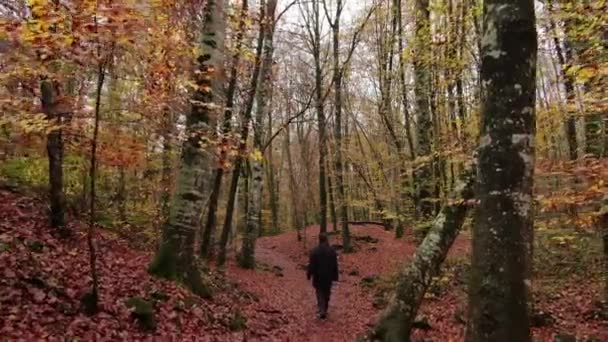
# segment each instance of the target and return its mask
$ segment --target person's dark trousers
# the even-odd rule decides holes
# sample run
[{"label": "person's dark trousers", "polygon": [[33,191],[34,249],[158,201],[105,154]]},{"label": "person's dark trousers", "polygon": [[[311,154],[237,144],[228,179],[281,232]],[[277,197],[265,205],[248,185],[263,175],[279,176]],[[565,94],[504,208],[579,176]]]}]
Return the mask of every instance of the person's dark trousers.
[{"label": "person's dark trousers", "polygon": [[318,313],[320,317],[321,318],[325,318],[327,315],[328,307],[331,294],[331,285],[327,286],[320,286],[315,288],[316,292],[317,301],[318,307]]}]

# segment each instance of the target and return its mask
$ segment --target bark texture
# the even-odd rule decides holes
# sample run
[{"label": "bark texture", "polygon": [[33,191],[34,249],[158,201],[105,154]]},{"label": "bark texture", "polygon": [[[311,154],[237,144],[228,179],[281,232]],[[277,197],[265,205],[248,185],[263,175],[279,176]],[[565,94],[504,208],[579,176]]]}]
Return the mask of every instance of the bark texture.
[{"label": "bark texture", "polygon": [[214,159],[213,153],[201,142],[210,135],[210,127],[214,127],[218,112],[218,104],[222,103],[224,44],[226,21],[224,10],[225,5],[223,0],[208,0],[204,9],[204,21],[201,47],[203,52],[198,58],[198,72],[195,79],[199,88],[194,92],[193,105],[186,122],[186,134],[188,138],[183,144],[181,158],[176,181],[176,189],[170,205],[169,217],[163,228],[163,237],[161,246],[149,268],[150,272],[162,277],[182,282],[199,295],[208,296],[209,292],[203,284],[195,259],[194,243],[200,212],[210,193],[210,182]]},{"label": "bark texture", "polygon": [[475,219],[473,236],[472,275],[469,291],[469,323],[467,331],[467,341],[530,341],[528,302],[528,291],[532,245],[533,201],[532,193],[534,162],[534,155],[537,42],[535,23],[534,2],[530,0],[485,0],[483,10],[482,62],[481,77],[483,86],[482,99],[481,138],[478,154],[478,162],[476,194],[479,204]]},{"label": "bark texture", "polygon": [[[431,79],[431,72],[430,68],[431,56],[430,46],[428,43],[431,39],[429,18],[430,19],[429,0],[416,0],[416,23],[415,27],[416,31],[414,68],[415,92],[418,113],[417,118],[417,137],[418,139],[416,156],[420,158],[430,157],[431,153],[432,131],[433,127],[431,118],[430,103]],[[433,174],[430,161],[423,161],[424,164],[417,168],[414,176],[416,183],[416,199],[417,213],[420,219],[427,219],[431,217],[433,212],[433,203],[430,201],[433,194]]]},{"label": "bark texture", "polygon": [[372,340],[401,342],[409,340],[411,328],[425,293],[432,280],[438,273],[441,265],[461,229],[469,207],[468,201],[473,198],[474,172],[470,170],[462,173],[462,178],[451,195],[447,205],[443,207],[439,215],[435,218],[429,231],[424,240],[417,250],[412,260],[399,274],[395,290],[386,309],[375,326],[371,336]]}]

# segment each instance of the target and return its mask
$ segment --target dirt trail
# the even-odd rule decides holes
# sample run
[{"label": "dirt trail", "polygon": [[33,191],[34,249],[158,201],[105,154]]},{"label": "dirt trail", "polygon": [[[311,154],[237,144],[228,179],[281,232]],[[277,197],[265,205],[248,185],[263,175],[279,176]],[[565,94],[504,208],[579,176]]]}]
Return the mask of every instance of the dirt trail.
[{"label": "dirt trail", "polygon": [[[308,232],[307,247],[297,241],[295,233],[289,233],[274,237],[259,239],[256,251],[256,256],[262,270],[248,271],[231,268],[230,273],[238,278],[245,289],[258,295],[264,306],[286,315],[287,320],[281,328],[270,326],[249,327],[249,331],[263,332],[255,336],[249,336],[250,339],[261,340],[326,342],[331,341],[351,341],[359,334],[365,331],[379,312],[373,306],[374,291],[360,285],[363,278],[380,276],[394,271],[401,261],[412,254],[414,249],[410,242],[395,240],[392,233],[375,226],[354,226],[353,231],[357,252],[352,254],[339,253],[340,273],[340,280],[333,289],[328,320],[322,321],[315,318],[316,306],[314,291],[305,276],[308,248],[313,246],[319,228],[310,228]],[[262,333],[269,330],[274,330],[272,337]],[[284,334],[276,335],[276,329],[284,330]],[[337,238],[332,238],[332,244],[340,243]]]}]

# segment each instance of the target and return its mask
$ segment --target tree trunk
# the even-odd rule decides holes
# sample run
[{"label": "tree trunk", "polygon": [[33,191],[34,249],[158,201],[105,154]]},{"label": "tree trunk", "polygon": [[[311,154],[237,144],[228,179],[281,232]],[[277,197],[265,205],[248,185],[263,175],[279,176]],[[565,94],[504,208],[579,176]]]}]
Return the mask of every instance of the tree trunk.
[{"label": "tree trunk", "polygon": [[[407,85],[406,80],[405,58],[403,54],[399,52],[399,79],[401,86],[401,99],[404,118],[406,138],[408,144],[409,154],[409,160],[412,161],[416,159],[416,154],[411,131],[411,127]],[[399,199],[401,203],[399,207],[403,207],[409,196],[411,196],[408,181],[410,176],[407,167],[405,163],[407,159],[404,152],[402,150],[402,161],[400,167],[400,172]],[[402,7],[401,0],[395,0],[395,5],[394,14],[397,20],[398,48],[400,52],[402,52],[404,48],[403,42],[404,36],[402,18]],[[399,220],[395,232],[395,238],[401,238],[404,234],[404,213],[399,213]]]},{"label": "tree trunk", "polygon": [[312,27],[313,34],[311,38],[313,58],[314,58],[315,76],[315,107],[317,114],[319,150],[319,188],[320,208],[319,215],[320,233],[327,233],[327,198],[326,175],[326,156],[327,152],[326,123],[326,119],[324,111],[322,62],[321,49],[321,28],[319,2],[313,0],[313,29]]},{"label": "tree trunk", "polygon": [[216,225],[216,216],[222,181],[224,172],[222,168],[217,168],[214,173],[211,195],[209,199],[209,203],[206,222],[205,223],[205,228],[203,231],[199,251],[199,255],[204,259],[210,259],[213,253],[212,243],[213,235]]},{"label": "tree trunk", "polygon": [[[172,157],[173,143],[172,139],[174,123],[173,116],[170,112],[166,112],[163,119],[164,125],[162,133],[163,139],[162,162],[161,187],[162,185],[160,200],[160,222],[166,221],[169,217],[172,182]],[[160,247],[160,233],[157,236],[157,248]],[[160,226],[156,229],[160,230]]]},{"label": "tree trunk", "polygon": [[298,189],[295,176],[294,171],[292,156],[290,148],[291,143],[290,130],[290,126],[286,125],[285,134],[284,150],[286,155],[288,168],[289,180],[289,188],[291,204],[291,223],[295,228],[297,233],[297,237],[298,241],[301,241],[302,237],[301,231],[302,227],[301,212],[300,206],[298,204]]},{"label": "tree trunk", "polygon": [[[240,174],[243,171],[247,172],[248,164],[245,159],[247,150],[247,139],[249,135],[249,124],[251,120],[252,113],[257,91],[262,63],[261,62],[263,50],[264,34],[262,19],[260,19],[260,28],[258,33],[255,58],[254,66],[250,81],[249,89],[246,97],[243,111],[241,114],[241,141],[239,145],[239,155],[235,162],[227,206],[227,211],[222,232],[220,244],[220,254],[218,260],[218,265],[224,265],[226,257],[226,245],[232,226],[232,219],[237,193],[236,188],[239,182]],[[245,199],[249,198],[249,176],[245,180]],[[245,212],[249,213],[249,201],[245,200]],[[263,16],[264,7],[261,3],[262,15]]]},{"label": "tree trunk", "polygon": [[[226,154],[228,142],[227,135],[231,129],[231,122],[234,108],[234,99],[237,85],[243,35],[245,30],[245,21],[248,11],[248,0],[243,0],[241,6],[239,25],[236,37],[235,48],[235,52],[232,57],[232,64],[230,72],[230,78],[226,94],[226,109],[224,112],[224,117],[222,127],[222,137],[220,162],[224,162],[227,158]],[[213,189],[210,197],[206,223],[202,235],[201,244],[199,250],[200,256],[208,260],[213,253],[212,242],[212,237],[217,225],[217,211],[221,188],[224,172],[224,168],[220,166],[215,171],[214,176]]]},{"label": "tree trunk", "polygon": [[[430,41],[429,0],[416,0],[416,31],[414,67],[415,91],[418,114],[417,129],[417,134],[418,140],[416,156],[420,158],[431,156],[431,135],[433,128],[431,117],[429,100],[431,83],[430,62],[431,57],[429,41]],[[423,220],[428,219],[432,216],[434,205],[430,200],[433,196],[433,186],[432,182],[433,174],[430,161],[423,161],[424,164],[419,167],[414,174],[416,185],[416,200],[418,217]]]},{"label": "tree trunk", "polygon": [[259,43],[263,45],[263,54],[261,66],[260,83],[260,91],[257,97],[256,119],[254,126],[254,154],[250,161],[251,165],[251,188],[248,194],[248,209],[246,219],[246,228],[239,260],[240,267],[251,269],[255,267],[255,242],[260,229],[261,211],[261,206],[263,190],[264,171],[263,166],[263,156],[262,152],[264,135],[264,119],[267,108],[268,99],[272,90],[273,40],[276,0],[268,0],[267,4],[261,0],[262,13],[260,26],[261,36]]},{"label": "tree trunk", "polygon": [[[403,111],[406,135],[410,157],[411,161],[416,158],[415,151],[411,129],[411,125],[408,96],[407,97],[408,92],[406,78],[405,58],[403,53],[399,53],[399,69],[401,88],[401,96]],[[398,44],[398,48],[400,52],[404,52],[404,43],[403,45],[404,36],[402,18],[402,7],[401,0],[395,0],[395,15],[397,15]]]},{"label": "tree trunk", "polygon": [[[576,96],[574,88],[573,76],[565,73],[570,61],[566,61],[566,57],[571,60],[572,56],[571,48],[569,47],[568,36],[564,42],[565,52],[558,37],[555,20],[553,18],[550,13],[549,17],[549,22],[554,45],[560,68],[560,75],[563,81],[564,87],[566,94],[567,104],[574,104],[575,98]],[[570,160],[576,160],[578,155],[578,147],[575,116],[567,109],[566,116],[566,120],[564,124],[569,151],[569,156]],[[552,0],[549,0],[548,3],[550,12],[556,11],[555,5]]]},{"label": "tree trunk", "polygon": [[162,244],[149,268],[150,272],[161,277],[182,282],[199,295],[208,296],[209,292],[203,283],[195,261],[194,245],[199,214],[210,193],[210,181],[214,158],[212,151],[202,149],[201,141],[214,128],[218,113],[209,105],[221,102],[223,87],[223,73],[224,43],[226,24],[224,0],[207,0],[204,11],[203,35],[201,45],[203,53],[198,59],[198,71],[195,78],[199,87],[194,94],[192,110],[186,121],[186,135],[188,139],[184,141],[179,169],[177,177],[175,194],[172,199],[169,217],[164,227]]},{"label": "tree trunk", "polygon": [[226,259],[227,249],[227,245],[231,230],[232,230],[235,208],[237,197],[238,184],[242,165],[240,157],[235,163],[232,175],[228,197],[228,201],[226,209],[226,213],[224,223],[221,234],[219,244],[219,250],[217,260],[217,266],[223,266]]},{"label": "tree trunk", "polygon": [[[274,156],[272,144],[271,140],[266,147],[267,160],[268,158],[267,167],[267,174],[268,190],[271,214],[272,229],[272,233],[276,234],[280,232],[279,219],[279,212],[280,208],[279,199],[279,190],[277,179],[275,175]],[[272,132],[272,110],[268,110],[268,133]],[[271,83],[271,80],[267,81]]]},{"label": "tree trunk", "polygon": [[381,315],[372,332],[372,340],[391,342],[409,341],[413,323],[424,296],[433,279],[439,272],[441,266],[449,250],[459,233],[466,216],[469,206],[468,201],[473,198],[473,188],[474,180],[473,171],[469,170],[462,175],[462,179],[456,187],[449,200],[440,213],[434,220],[431,228],[422,243],[418,248],[411,262],[399,273],[397,283],[388,305]]},{"label": "tree trunk", "polygon": [[67,232],[65,225],[65,201],[63,189],[63,158],[64,150],[62,134],[62,113],[58,112],[55,105],[58,98],[58,91],[52,80],[43,79],[40,86],[41,92],[41,99],[42,107],[50,124],[57,126],[50,131],[47,135],[47,152],[49,164],[49,172],[50,216],[51,226],[57,229],[60,235],[65,236]]},{"label": "tree trunk", "polygon": [[335,231],[338,229],[337,214],[334,193],[335,195],[335,190],[330,164],[328,161],[326,170],[328,170],[327,175],[327,181],[329,197],[329,207],[330,215],[332,222],[332,230]]},{"label": "tree trunk", "polygon": [[349,252],[352,250],[350,234],[348,223],[348,202],[347,204],[344,182],[344,172],[342,131],[342,103],[343,69],[340,62],[340,24],[343,7],[342,0],[337,0],[336,5],[336,16],[332,26],[333,36],[333,80],[335,101],[334,108],[335,132],[334,131],[336,145],[335,150],[335,182],[337,198],[337,212],[341,226],[343,247],[345,252]]},{"label": "tree trunk", "polygon": [[119,218],[121,222],[126,223],[127,219],[126,206],[127,196],[125,167],[126,166],[122,165],[118,167],[119,178],[118,181],[118,189],[116,197],[117,197],[118,205]]},{"label": "tree trunk", "polygon": [[608,198],[607,196],[602,207],[603,212],[599,216],[597,225],[600,233],[602,236],[603,246],[604,280],[604,294],[603,299],[605,307],[605,310],[608,310]]},{"label": "tree trunk", "polygon": [[96,197],[96,181],[97,159],[97,146],[100,121],[101,92],[102,92],[107,64],[112,56],[108,56],[105,62],[101,63],[98,68],[98,75],[95,103],[95,107],[94,128],[93,137],[91,141],[91,149],[89,179],[90,183],[89,206],[89,224],[87,234],[87,240],[89,252],[89,258],[92,282],[91,292],[86,293],[82,299],[83,306],[87,314],[91,315],[97,313],[99,296],[98,285],[98,278],[96,260],[97,260],[96,249],[94,242],[94,238],[96,217],[95,207]]},{"label": "tree trunk", "polygon": [[483,9],[484,19],[482,45],[482,65],[481,76],[484,86],[482,98],[481,137],[478,152],[478,174],[476,196],[479,201],[473,231],[472,274],[469,290],[469,323],[467,331],[467,341],[530,341],[528,302],[532,245],[534,153],[537,43],[535,24],[534,1],[485,0]]}]

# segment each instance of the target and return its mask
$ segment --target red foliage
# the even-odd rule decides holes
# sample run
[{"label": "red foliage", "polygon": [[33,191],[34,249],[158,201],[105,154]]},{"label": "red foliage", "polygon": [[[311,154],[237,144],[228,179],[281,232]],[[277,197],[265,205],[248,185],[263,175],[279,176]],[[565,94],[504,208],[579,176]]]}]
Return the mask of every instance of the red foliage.
[{"label": "red foliage", "polygon": [[[226,284],[237,283],[237,288],[228,286],[217,292],[212,300],[204,300],[194,297],[185,289],[173,283],[152,277],[145,272],[151,255],[129,249],[125,243],[103,232],[96,237],[99,251],[100,293],[101,312],[91,318],[79,312],[80,298],[90,287],[88,255],[82,227],[77,224],[70,226],[76,233],[72,240],[64,241],[56,239],[47,225],[42,203],[0,189],[0,336],[25,340],[58,339],[77,337],[87,340],[152,340],[241,341],[246,337],[248,341],[350,341],[370,327],[380,312],[372,305],[374,291],[361,286],[361,280],[365,277],[391,274],[412,255],[415,249],[410,237],[395,241],[393,234],[377,226],[353,226],[353,235],[360,238],[366,236],[377,239],[375,243],[355,239],[356,254],[339,254],[341,278],[335,287],[330,305],[330,319],[322,322],[315,318],[315,298],[313,290],[305,275],[308,249],[316,243],[317,227],[307,229],[306,244],[297,241],[295,232],[259,239],[257,246],[257,259],[260,267],[255,271],[239,269],[233,262],[228,265]],[[550,301],[538,303],[537,307],[552,313],[557,320],[553,326],[534,330],[535,337],[549,342],[557,332],[567,331],[580,337],[594,335],[601,340],[608,340],[606,323],[588,318],[592,300],[597,295],[584,286],[572,286]],[[459,341],[463,339],[464,326],[455,321],[455,312],[466,307],[466,295],[452,286],[440,296],[426,299],[421,310],[433,328],[428,331],[414,331],[414,341]],[[154,304],[158,326],[155,333],[145,333],[136,323],[124,301],[135,295],[147,299],[154,291],[166,294],[168,299]],[[229,321],[238,310],[247,318],[247,329],[242,332],[229,332]],[[466,255],[470,241],[465,234],[457,239],[450,255]],[[339,237],[330,237],[332,243],[339,243]]]},{"label": "red foliage", "polygon": [[[87,340],[133,340],[156,337],[166,340],[188,340],[221,341],[233,340],[238,334],[229,332],[226,326],[235,308],[242,303],[228,292],[220,292],[211,302],[194,297],[185,289],[171,282],[161,280],[148,275],[146,270],[151,255],[131,250],[121,241],[103,233],[96,237],[99,255],[100,293],[100,313],[92,317],[81,314],[80,299],[90,288],[88,253],[83,227],[72,225],[75,235],[71,241],[58,240],[47,225],[42,203],[7,192],[0,191],[0,303],[0,337],[31,340],[77,337]],[[155,309],[158,326],[155,334],[144,333],[133,318],[125,303],[131,297],[137,296],[148,299],[154,291],[168,295],[168,299],[157,303]]]}]

